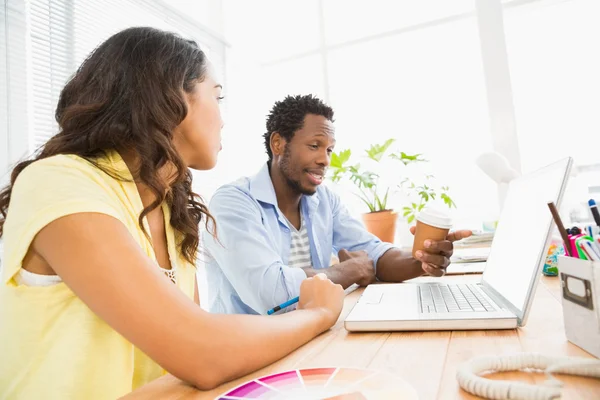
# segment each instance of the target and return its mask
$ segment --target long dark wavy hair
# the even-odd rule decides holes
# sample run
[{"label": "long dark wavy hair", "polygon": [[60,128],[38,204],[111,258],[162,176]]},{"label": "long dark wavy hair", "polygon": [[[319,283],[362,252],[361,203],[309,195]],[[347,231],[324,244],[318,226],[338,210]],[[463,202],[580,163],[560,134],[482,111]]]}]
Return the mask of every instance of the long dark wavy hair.
[{"label": "long dark wavy hair", "polygon": [[[193,91],[196,83],[203,80],[208,66],[205,55],[196,43],[171,33],[145,27],[125,29],[112,36],[92,52],[79,68],[61,92],[55,115],[60,130],[41,149],[34,158],[17,164],[12,172],[9,185],[0,192],[0,238],[8,211],[13,186],[20,173],[33,162],[59,154],[71,154],[79,156],[100,168],[97,159],[110,150],[135,152],[139,159],[139,169],[134,174],[134,179],[148,186],[157,199],[142,211],[139,217],[139,225],[146,232],[142,222],[144,217],[166,200],[171,210],[171,226],[181,234],[180,251],[189,262],[195,264],[199,243],[199,224],[204,216],[206,226],[214,236],[216,224],[201,198],[192,191],[192,176],[172,143],[173,131],[187,116],[185,94]],[[167,184],[159,176],[159,168],[169,164],[175,168],[174,179]],[[103,168],[104,172],[119,179],[114,173]]]}]

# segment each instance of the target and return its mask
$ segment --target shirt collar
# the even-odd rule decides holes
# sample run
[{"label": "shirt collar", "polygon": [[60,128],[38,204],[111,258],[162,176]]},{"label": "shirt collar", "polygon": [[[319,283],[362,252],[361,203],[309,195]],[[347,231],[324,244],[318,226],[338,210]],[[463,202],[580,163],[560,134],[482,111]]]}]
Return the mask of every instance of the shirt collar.
[{"label": "shirt collar", "polygon": [[270,176],[268,163],[265,163],[259,171],[255,176],[251,178],[250,187],[250,191],[253,197],[257,199],[258,201],[276,206],[277,206],[277,200],[273,184]]},{"label": "shirt collar", "polygon": [[[278,209],[278,205],[275,190],[270,175],[268,163],[265,163],[254,177],[251,178],[250,185],[250,192],[254,198],[261,202],[272,205]],[[315,195],[309,196],[303,195],[301,201],[306,201],[310,213],[314,212],[319,203],[318,193],[313,194]]]}]

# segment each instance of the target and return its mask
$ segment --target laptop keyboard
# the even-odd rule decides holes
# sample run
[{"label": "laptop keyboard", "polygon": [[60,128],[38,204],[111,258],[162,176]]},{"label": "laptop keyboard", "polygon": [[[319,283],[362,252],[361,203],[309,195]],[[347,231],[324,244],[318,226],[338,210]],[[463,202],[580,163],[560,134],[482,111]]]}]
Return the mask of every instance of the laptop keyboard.
[{"label": "laptop keyboard", "polygon": [[467,284],[454,284],[448,285],[438,284],[430,285],[419,285],[419,290],[422,313],[437,313],[460,312],[488,312],[495,311],[494,307],[481,294],[473,285]]}]

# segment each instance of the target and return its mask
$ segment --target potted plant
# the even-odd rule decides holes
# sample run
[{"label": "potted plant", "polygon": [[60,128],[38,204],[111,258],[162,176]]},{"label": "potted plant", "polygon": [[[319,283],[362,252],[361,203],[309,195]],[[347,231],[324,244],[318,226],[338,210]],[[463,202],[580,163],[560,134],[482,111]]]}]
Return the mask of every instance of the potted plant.
[{"label": "potted plant", "polygon": [[[357,195],[367,207],[368,211],[362,216],[367,230],[372,233],[383,241],[394,242],[397,214],[389,205],[390,194],[397,193],[403,194],[405,205],[402,209],[404,218],[409,224],[413,222],[418,212],[422,210],[428,202],[439,199],[448,207],[455,207],[455,203],[448,194],[448,187],[444,186],[438,189],[435,184],[433,175],[428,174],[418,180],[407,173],[410,165],[428,162],[419,154],[408,154],[399,151],[395,152],[390,152],[390,146],[394,143],[395,139],[388,139],[382,144],[373,144],[366,152],[366,161],[376,167],[378,172],[367,169],[359,163],[351,164],[350,160],[352,153],[349,148],[332,154],[330,164],[331,180],[336,183],[344,179],[351,181],[358,190]],[[404,178],[400,183],[384,182],[380,171],[392,169],[404,173]],[[398,162],[404,168],[390,168],[387,164],[390,160],[394,163]]]}]

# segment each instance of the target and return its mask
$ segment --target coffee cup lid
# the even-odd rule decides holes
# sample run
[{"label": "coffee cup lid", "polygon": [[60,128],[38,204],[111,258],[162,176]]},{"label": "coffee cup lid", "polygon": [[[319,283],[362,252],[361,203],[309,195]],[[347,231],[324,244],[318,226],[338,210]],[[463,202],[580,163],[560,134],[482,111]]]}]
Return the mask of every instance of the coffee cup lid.
[{"label": "coffee cup lid", "polygon": [[446,229],[450,229],[452,226],[452,220],[450,216],[443,212],[439,210],[431,208],[425,208],[417,215],[417,220],[428,225],[440,228]]}]

